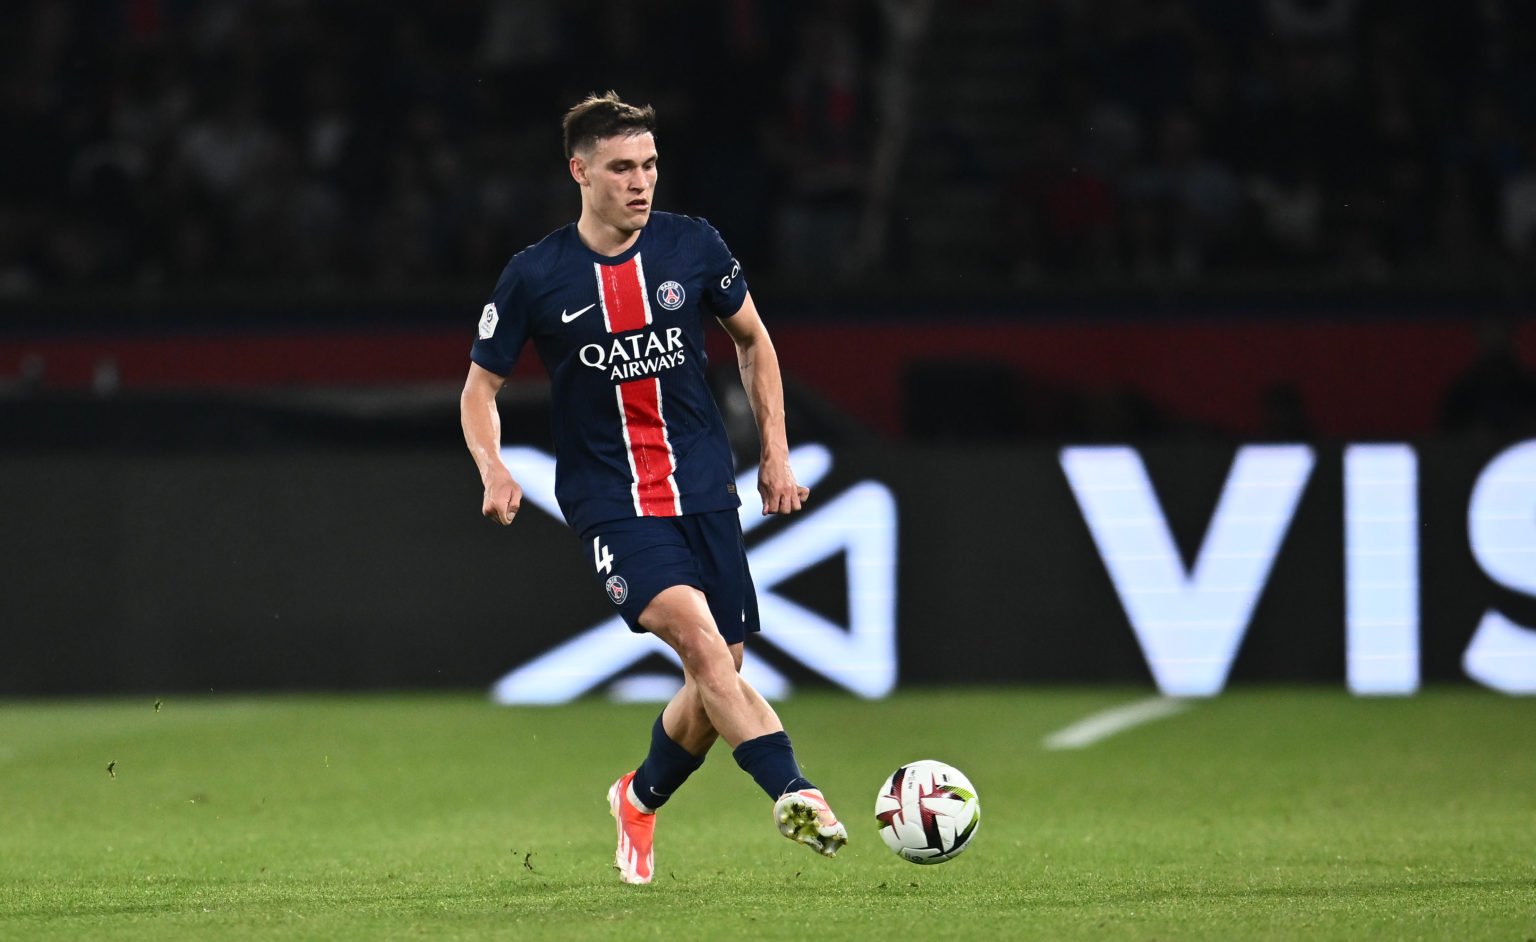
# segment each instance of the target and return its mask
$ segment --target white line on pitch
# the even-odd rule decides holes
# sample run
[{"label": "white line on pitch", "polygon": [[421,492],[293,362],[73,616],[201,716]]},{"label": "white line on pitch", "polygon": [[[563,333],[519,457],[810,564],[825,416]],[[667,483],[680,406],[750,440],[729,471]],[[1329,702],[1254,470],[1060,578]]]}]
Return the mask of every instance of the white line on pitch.
[{"label": "white line on pitch", "polygon": [[1043,744],[1047,749],[1060,750],[1086,748],[1120,732],[1183,712],[1190,707],[1189,701],[1158,696],[1099,711],[1045,737]]}]

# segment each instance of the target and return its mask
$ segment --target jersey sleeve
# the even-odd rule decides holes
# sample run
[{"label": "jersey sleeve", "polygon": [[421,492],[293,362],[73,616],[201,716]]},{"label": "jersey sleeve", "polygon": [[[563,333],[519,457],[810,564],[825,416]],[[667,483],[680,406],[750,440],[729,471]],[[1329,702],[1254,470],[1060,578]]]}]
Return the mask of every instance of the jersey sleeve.
[{"label": "jersey sleeve", "polygon": [[526,306],[523,298],[521,274],[515,258],[503,271],[495,287],[491,299],[482,310],[476,339],[471,350],[471,360],[485,369],[500,376],[507,376],[516,364],[527,338]]},{"label": "jersey sleeve", "polygon": [[708,313],[717,318],[728,318],[737,313],[745,302],[748,291],[746,280],[738,263],[717,231],[707,223],[702,223],[702,259],[705,280],[703,306]]}]

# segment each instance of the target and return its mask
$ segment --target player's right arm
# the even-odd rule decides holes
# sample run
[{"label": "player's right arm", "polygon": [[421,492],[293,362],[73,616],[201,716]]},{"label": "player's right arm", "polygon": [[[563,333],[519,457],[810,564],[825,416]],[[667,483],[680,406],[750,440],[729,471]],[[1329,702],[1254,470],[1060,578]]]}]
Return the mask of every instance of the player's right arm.
[{"label": "player's right arm", "polygon": [[514,366],[527,338],[526,305],[520,291],[526,267],[522,252],[504,267],[488,303],[482,310],[475,341],[470,352],[471,365],[461,396],[461,423],[466,443],[479,470],[484,488],[482,515],[505,526],[512,522],[520,506],[522,491],[501,459],[501,429],[496,397]]},{"label": "player's right arm", "polygon": [[461,423],[467,446],[478,467],[484,488],[482,515],[503,525],[511,524],[520,507],[522,490],[500,457],[501,431],[496,396],[505,381],[503,377],[472,362],[461,397]]}]

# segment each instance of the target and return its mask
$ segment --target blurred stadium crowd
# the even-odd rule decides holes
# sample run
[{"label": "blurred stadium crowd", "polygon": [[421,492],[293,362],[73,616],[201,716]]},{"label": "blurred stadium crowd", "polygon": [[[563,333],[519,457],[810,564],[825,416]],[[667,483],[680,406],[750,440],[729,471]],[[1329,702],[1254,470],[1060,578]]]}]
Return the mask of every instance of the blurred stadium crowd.
[{"label": "blurred stadium crowd", "polygon": [[1022,95],[1030,157],[1007,191],[1037,224],[1015,264],[1030,275],[1068,268],[1195,277],[1209,271],[1278,269],[1378,281],[1429,267],[1456,274],[1487,273],[1536,259],[1536,6],[1517,0],[1162,0],[1033,3],[1021,53]]},{"label": "blurred stadium crowd", "polygon": [[[583,93],[611,86],[662,111],[662,208],[710,216],[759,276],[833,275],[854,280],[924,272],[942,283],[969,269],[1027,284],[1066,279],[1136,283],[1255,275],[1377,282],[1428,271],[1472,281],[1494,275],[1518,280],[1536,264],[1536,5],[1524,0],[926,0],[613,4],[590,0],[450,0],[405,4],[310,0],[13,0],[2,35],[4,171],[0,176],[0,296],[27,298],[83,288],[133,292],[248,283],[318,291],[489,281],[509,254],[575,214],[559,150],[558,113]],[[839,263],[837,250],[872,225],[884,233],[877,256],[861,270]],[[906,115],[910,134],[890,135],[891,115]],[[907,46],[896,41],[901,22],[917,26]],[[900,167],[882,183],[875,165]]]},{"label": "blurred stadium crowd", "polygon": [[560,152],[559,117],[579,97],[610,86],[661,109],[667,207],[691,207],[694,193],[730,188],[709,207],[730,215],[728,203],[745,204],[747,224],[734,227],[740,245],[761,228],[752,217],[807,159],[797,147],[838,148],[832,124],[845,120],[840,90],[820,84],[821,53],[830,38],[854,56],[870,11],[835,3],[819,14],[776,2],[616,4],[562,0],[456,0],[419,4],[289,0],[32,0],[12,6],[4,53],[5,169],[0,200],[1,289],[11,295],[79,285],[162,286],[225,280],[282,280],[289,285],[390,285],[463,276],[491,280],[512,251],[574,217],[577,206]]}]

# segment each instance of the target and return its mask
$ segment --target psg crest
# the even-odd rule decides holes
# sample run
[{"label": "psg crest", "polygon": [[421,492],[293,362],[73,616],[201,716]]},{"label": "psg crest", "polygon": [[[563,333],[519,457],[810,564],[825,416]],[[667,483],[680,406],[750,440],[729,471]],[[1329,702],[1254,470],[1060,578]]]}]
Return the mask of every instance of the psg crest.
[{"label": "psg crest", "polygon": [[605,588],[610,598],[615,605],[622,605],[627,598],[628,590],[626,579],[619,575],[612,575],[605,581]]},{"label": "psg crest", "polygon": [[665,310],[674,311],[681,307],[686,297],[685,290],[678,282],[669,280],[660,285],[656,292],[657,301]]}]

